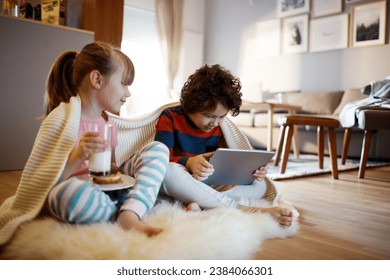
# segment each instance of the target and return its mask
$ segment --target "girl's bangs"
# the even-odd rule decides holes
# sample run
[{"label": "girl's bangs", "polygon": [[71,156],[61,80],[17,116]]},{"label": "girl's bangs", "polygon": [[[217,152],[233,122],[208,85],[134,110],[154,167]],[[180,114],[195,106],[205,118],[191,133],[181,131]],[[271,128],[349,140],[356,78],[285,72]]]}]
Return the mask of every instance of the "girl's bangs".
[{"label": "girl's bangs", "polygon": [[135,71],[134,66],[132,62],[128,56],[119,51],[118,54],[121,59],[122,64],[123,62],[124,67],[124,71],[122,81],[122,83],[129,86],[133,83],[134,79]]}]

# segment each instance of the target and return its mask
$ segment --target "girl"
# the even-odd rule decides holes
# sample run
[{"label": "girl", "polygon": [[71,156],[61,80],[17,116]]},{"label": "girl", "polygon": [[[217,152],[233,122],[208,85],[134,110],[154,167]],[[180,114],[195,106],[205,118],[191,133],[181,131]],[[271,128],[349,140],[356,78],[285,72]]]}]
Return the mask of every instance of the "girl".
[{"label": "girl", "polygon": [[237,203],[242,197],[249,198],[253,197],[262,198],[274,202],[278,199],[274,185],[265,176],[267,172],[265,168],[261,168],[253,172],[254,180],[253,185],[243,186],[209,186],[202,182],[213,173],[214,169],[208,160],[218,147],[226,147],[223,131],[220,126],[229,112],[234,116],[238,114],[241,103],[241,81],[219,65],[209,66],[205,65],[190,76],[182,89],[180,102],[180,106],[167,109],[163,112],[157,124],[155,140],[165,143],[170,151],[170,163],[164,180],[162,191],[171,196],[185,203],[190,203],[187,208],[191,210],[199,210],[199,208],[234,207],[250,212],[265,212],[271,214],[281,225],[290,226],[292,219],[292,211],[284,207],[260,208],[242,205]]},{"label": "girl", "polygon": [[37,216],[43,208],[62,221],[72,223],[91,223],[115,220],[125,229],[134,229],[150,236],[158,234],[162,229],[146,225],[141,220],[153,207],[168,164],[169,153],[165,145],[157,142],[149,143],[118,167],[122,173],[135,177],[136,182],[132,188],[127,190],[104,192],[84,177],[88,172],[88,158],[93,153],[103,151],[105,144],[98,132],[87,131],[91,123],[102,125],[109,123],[113,125],[112,149],[117,145],[117,128],[113,122],[109,120],[106,112],[117,114],[125,101],[130,95],[128,86],[132,84],[134,77],[134,68],[130,59],[118,49],[102,42],[95,42],[85,46],[81,52],[69,51],[65,52],[58,57],[49,74],[46,99],[47,107],[46,116],[40,129],[31,154],[24,170],[16,195],[7,200],[0,208],[0,244],[5,243],[12,235],[18,225]]}]

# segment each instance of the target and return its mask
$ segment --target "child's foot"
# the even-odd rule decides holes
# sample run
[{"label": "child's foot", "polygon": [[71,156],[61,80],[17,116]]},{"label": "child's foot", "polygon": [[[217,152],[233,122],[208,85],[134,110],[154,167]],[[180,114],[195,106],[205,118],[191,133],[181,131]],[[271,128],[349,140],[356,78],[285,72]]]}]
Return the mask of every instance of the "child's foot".
[{"label": "child's foot", "polygon": [[263,213],[269,213],[280,225],[285,226],[291,226],[292,222],[292,218],[293,214],[289,209],[281,207],[263,208],[252,207],[240,205],[238,205],[237,208],[247,212],[254,213],[262,212]]},{"label": "child's foot", "polygon": [[197,212],[202,211],[202,210],[198,204],[194,202],[193,202],[189,204],[188,204],[185,209],[187,211]]},{"label": "child's foot", "polygon": [[262,212],[267,213],[269,213],[272,217],[278,221],[280,225],[289,227],[292,223],[292,219],[293,215],[292,211],[286,208],[280,207],[276,206],[278,207],[266,208],[261,208]]},{"label": "child's foot", "polygon": [[117,221],[122,228],[126,230],[130,230],[133,229],[139,232],[144,233],[150,237],[158,234],[163,231],[163,229],[147,225],[141,221],[140,222],[139,218],[134,212],[130,211],[122,211],[119,215],[117,219]]}]

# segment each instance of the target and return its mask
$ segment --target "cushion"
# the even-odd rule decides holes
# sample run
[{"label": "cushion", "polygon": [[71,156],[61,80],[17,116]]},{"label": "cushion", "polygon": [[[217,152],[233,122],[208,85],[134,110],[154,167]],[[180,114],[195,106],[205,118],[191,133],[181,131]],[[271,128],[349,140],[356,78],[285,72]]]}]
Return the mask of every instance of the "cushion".
[{"label": "cushion", "polygon": [[292,93],[288,93],[284,94],[283,99],[285,103],[298,106],[301,106],[301,110],[298,112],[302,113],[319,114],[328,115],[332,114],[340,102],[344,91],[330,91],[328,92],[312,92]]},{"label": "cushion", "polygon": [[252,113],[246,112],[240,112],[240,114],[236,116],[227,115],[237,126],[245,126],[249,127],[253,126],[253,119],[254,115]]},{"label": "cushion", "polygon": [[345,105],[351,102],[362,99],[367,98],[367,95],[364,95],[361,90],[362,89],[356,88],[350,88],[352,89],[347,89],[344,93],[340,102],[336,109],[335,108],[334,114],[339,114]]},{"label": "cushion", "polygon": [[360,110],[357,117],[358,120],[358,124],[359,128],[367,130],[389,129],[390,129],[390,109],[383,109],[376,107],[372,109]]},{"label": "cushion", "polygon": [[[263,114],[257,114],[255,115],[254,124],[257,127],[268,127],[268,117],[267,113]],[[273,126],[278,127],[281,125],[279,121],[279,120],[287,115],[287,111],[286,113],[278,113],[278,112],[273,114]]]}]

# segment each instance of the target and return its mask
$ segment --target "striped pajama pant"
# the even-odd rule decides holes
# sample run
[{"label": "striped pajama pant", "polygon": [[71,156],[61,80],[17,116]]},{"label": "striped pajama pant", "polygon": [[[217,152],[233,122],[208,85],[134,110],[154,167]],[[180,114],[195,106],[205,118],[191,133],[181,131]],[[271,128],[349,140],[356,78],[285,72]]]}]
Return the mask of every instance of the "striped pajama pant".
[{"label": "striped pajama pant", "polygon": [[151,210],[154,205],[166,171],[169,159],[169,152],[167,148],[164,144],[157,142],[151,142],[141,149],[120,166],[122,173],[134,177],[136,181],[133,187],[129,189],[106,192],[101,191],[99,185],[93,185],[91,181],[87,181],[77,177],[72,177],[54,186],[51,190],[48,197],[48,205],[51,213],[59,219],[66,222],[83,224],[90,223],[115,220],[119,212],[125,210],[134,211],[141,219]]}]

